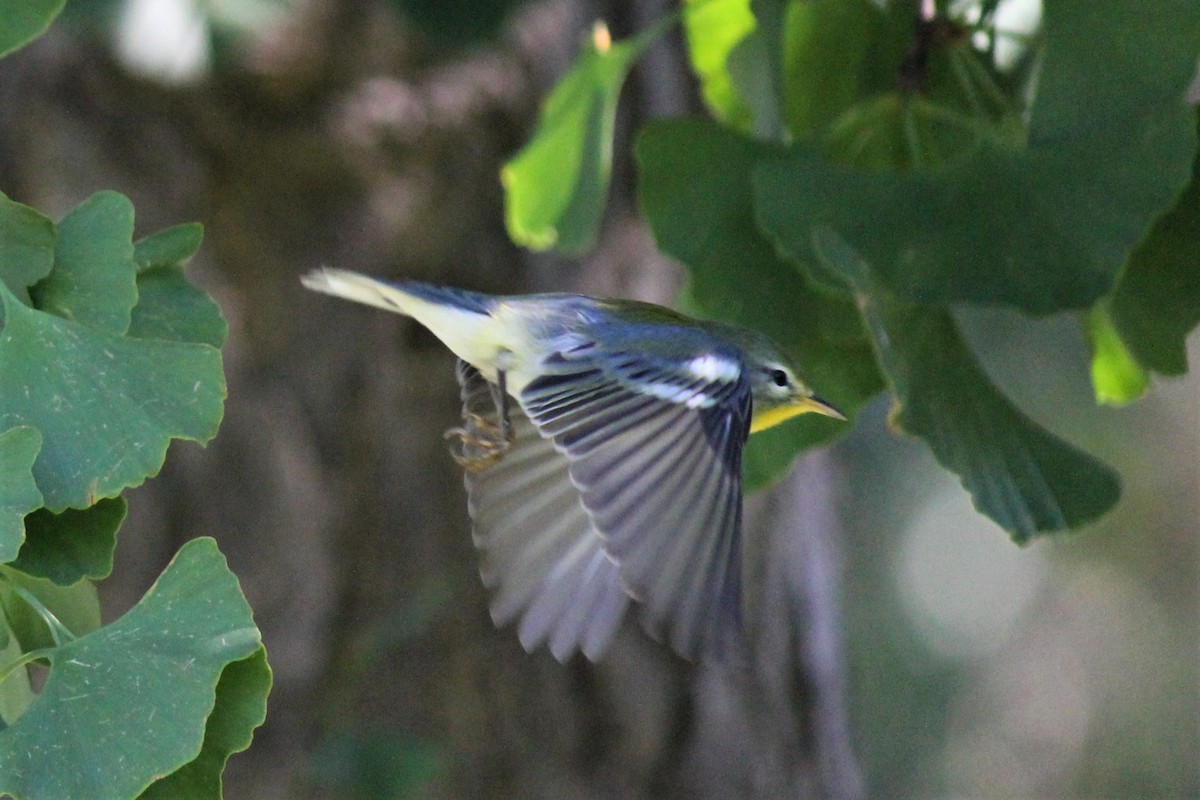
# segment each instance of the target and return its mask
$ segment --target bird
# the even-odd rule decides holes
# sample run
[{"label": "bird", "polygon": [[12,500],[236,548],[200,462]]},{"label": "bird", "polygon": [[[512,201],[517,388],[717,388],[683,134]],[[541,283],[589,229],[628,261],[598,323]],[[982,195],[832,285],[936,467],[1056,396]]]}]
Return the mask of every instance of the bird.
[{"label": "bird", "polygon": [[429,330],[456,356],[464,423],[445,432],[460,448],[453,455],[464,470],[473,541],[481,555],[480,574],[491,594],[490,613],[498,628],[516,622],[518,639],[529,653],[545,645],[561,663],[580,651],[590,662],[602,659],[630,606],[649,633],[689,660],[715,648],[722,630],[741,630],[742,449],[749,436],[805,412],[847,419],[800,380],[793,362],[767,336],[752,329],[693,318],[656,304],[561,293],[501,296],[407,280],[392,282],[345,270],[322,267],[300,278],[308,289],[406,315]]}]

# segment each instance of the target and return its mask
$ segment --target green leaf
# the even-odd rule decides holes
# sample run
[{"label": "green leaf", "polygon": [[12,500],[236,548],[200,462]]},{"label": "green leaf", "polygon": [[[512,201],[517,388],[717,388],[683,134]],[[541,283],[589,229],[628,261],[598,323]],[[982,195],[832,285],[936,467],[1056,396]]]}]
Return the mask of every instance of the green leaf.
[{"label": "green leaf", "polygon": [[1200,161],[1196,161],[1190,185],[1173,210],[1158,221],[1148,237],[1135,250],[1108,305],[1114,327],[1138,363],[1144,367],[1164,375],[1178,375],[1187,372],[1186,336],[1200,321],[1200,171]]},{"label": "green leaf", "polygon": [[228,664],[248,658],[261,648],[261,638],[237,583],[212,539],[200,539],[187,543],[139,603],[118,621],[52,650],[49,678],[37,699],[17,724],[0,733],[0,790],[22,800],[73,798],[103,800],[133,797],[158,778],[195,759],[201,752],[206,722],[215,707],[217,682]]},{"label": "green leaf", "polygon": [[41,434],[33,427],[19,426],[0,432],[0,563],[11,561],[16,555],[25,537],[24,517],[42,505],[43,497],[36,484],[32,472],[32,468],[42,444]]},{"label": "green leaf", "polygon": [[851,278],[872,335],[880,364],[891,383],[896,402],[892,418],[900,428],[925,440],[942,466],[959,475],[977,509],[993,519],[1021,544],[1041,533],[1078,527],[1108,511],[1120,497],[1119,479],[1111,469],[1037,425],[1011,404],[991,383],[964,342],[950,314],[944,310],[917,306],[889,296],[870,283],[870,268],[835,232],[819,231],[814,246],[830,268]]},{"label": "green leaf", "polygon": [[28,288],[48,275],[52,269],[54,258],[55,234],[53,222],[32,208],[13,201],[0,193],[0,279],[22,302],[29,303]]},{"label": "green leaf", "polygon": [[1195,115],[1184,99],[1200,50],[1200,4],[1189,2],[1158,4],[1150,14],[1143,3],[1125,0],[1102,3],[1064,0],[1046,5],[1044,59],[1029,120],[1027,143],[1019,147],[1001,125],[980,140],[977,151],[941,169],[906,172],[866,172],[829,161],[813,142],[796,145],[786,157],[759,163],[754,176],[759,221],[791,260],[813,261],[812,232],[824,225],[839,233],[872,266],[875,282],[904,299],[923,304],[973,303],[1008,304],[1035,314],[1088,307],[1111,290],[1130,251],[1186,185],[1196,147]]},{"label": "green leaf", "polygon": [[134,209],[129,200],[117,192],[96,193],[67,214],[58,224],[54,270],[30,292],[37,308],[110,334],[123,334],[129,326],[131,311],[137,301],[132,240]]},{"label": "green leaf", "polygon": [[733,47],[726,60],[727,69],[738,95],[749,105],[753,132],[756,137],[771,141],[785,141],[788,137],[784,126],[783,109],[783,71],[781,45],[783,34],[785,7],[785,0],[751,0],[750,6],[755,20],[754,29]]},{"label": "green leaf", "polygon": [[207,293],[190,283],[186,278],[181,266],[169,265],[150,268],[138,274],[137,281],[139,300],[133,310],[128,336],[143,339],[157,339],[177,342],[206,344],[219,349],[226,339],[228,328],[219,308]]},{"label": "green leaf", "polygon": [[750,108],[738,93],[729,72],[727,60],[734,47],[755,29],[755,20],[750,8],[750,0],[687,0],[682,20],[691,64],[699,80],[703,100],[712,114],[727,125],[744,132],[749,130],[751,122]]},{"label": "green leaf", "polygon": [[870,0],[811,0],[788,4],[782,43],[784,118],[789,131],[797,139],[813,136],[863,98],[889,91],[896,85],[896,73],[913,26],[911,6],[901,3],[889,3],[886,11]]},{"label": "green leaf", "polygon": [[802,2],[757,2],[752,13],[750,0],[689,0],[683,18],[692,66],[699,78],[702,96],[714,117],[745,134],[751,130],[751,108],[756,109],[754,131],[760,137],[780,141],[785,127],[791,138],[808,138],[865,97],[892,89],[912,28],[912,8],[899,3],[889,4],[885,12],[869,0],[806,0]]},{"label": "green leaf", "polygon": [[161,468],[170,439],[181,438],[205,442],[215,434],[222,414],[225,386],[219,350],[203,345],[114,336],[22,305],[0,284],[0,307],[4,315],[0,347],[0,428],[26,424],[40,429],[44,444],[32,470],[50,511],[87,507],[100,498],[116,496],[126,487],[137,485]]},{"label": "green leaf", "polygon": [[31,576],[48,579],[60,586],[69,586],[84,578],[103,579],[111,573],[117,532],[127,513],[127,504],[123,497],[100,499],[95,505],[85,509],[67,509],[57,514],[41,509],[26,517],[26,540],[11,567]]},{"label": "green leaf", "polygon": [[65,0],[9,0],[0,4],[0,57],[11,53],[43,34],[65,5]]},{"label": "green leaf", "polygon": [[[794,266],[781,260],[754,224],[750,175],[755,160],[771,150],[713,123],[678,119],[651,124],[640,135],[634,149],[639,166],[639,200],[660,248],[686,265],[691,273],[689,296],[694,312],[762,330],[794,356],[808,385],[852,418],[862,404],[883,387],[858,311],[849,295],[835,296],[817,292]],[[755,488],[783,474],[800,450],[830,440],[848,429],[846,423],[814,415],[805,415],[752,436],[743,461],[746,486]]]},{"label": "green leaf", "polygon": [[[0,684],[0,728],[11,727],[28,708],[36,698],[27,668],[18,668],[11,671]],[[0,635],[3,639],[3,645],[0,649],[0,666],[14,664],[22,655],[20,643],[8,625],[7,619],[0,615]]]},{"label": "green leaf", "polygon": [[1093,349],[1091,376],[1097,403],[1111,405],[1122,405],[1138,398],[1145,392],[1149,384],[1149,375],[1136,361],[1123,342],[1114,325],[1106,303],[1100,303],[1087,313],[1087,329]]},{"label": "green leaf", "polygon": [[94,585],[89,581],[80,581],[68,587],[56,585],[51,581],[26,575],[6,565],[0,567],[0,573],[4,580],[0,581],[0,605],[11,629],[25,652],[52,647],[56,644],[44,620],[12,587],[18,586],[29,592],[75,636],[81,636],[100,628],[101,618],[98,596]]},{"label": "green leaf", "polygon": [[629,69],[645,48],[675,20],[672,16],[631,39],[610,45],[607,30],[599,25],[570,71],[561,79],[543,106],[534,136],[502,170],[501,179],[506,191],[506,224],[512,240],[533,250],[553,249],[565,254],[579,254],[591,247],[596,238],[603,211],[611,170],[613,129],[618,96]]},{"label": "green leaf", "polygon": [[265,649],[260,647],[251,657],[226,665],[217,686],[215,706],[207,721],[201,753],[194,759],[166,777],[155,782],[140,796],[141,800],[204,800],[221,797],[221,778],[229,757],[246,749],[251,743],[253,732],[265,719],[267,698],[272,682],[272,673],[267,662]]},{"label": "green leaf", "polygon": [[134,245],[133,259],[139,272],[158,267],[177,265],[188,260],[198,251],[203,239],[203,226],[198,223],[181,223],[162,230],[138,240]]}]

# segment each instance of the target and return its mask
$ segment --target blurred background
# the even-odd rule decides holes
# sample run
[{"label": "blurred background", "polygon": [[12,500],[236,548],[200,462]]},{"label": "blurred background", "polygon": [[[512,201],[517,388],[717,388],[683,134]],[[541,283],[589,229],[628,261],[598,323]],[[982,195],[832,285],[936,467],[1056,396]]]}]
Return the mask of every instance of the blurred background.
[{"label": "blurred background", "polygon": [[545,652],[525,655],[511,630],[494,631],[477,575],[460,476],[440,435],[459,415],[452,357],[412,323],[302,291],[298,275],[321,264],[508,293],[563,289],[669,303],[685,279],[637,221],[629,134],[650,117],[701,113],[677,38],[662,41],[637,67],[621,101],[612,198],[599,248],[580,262],[520,251],[505,236],[498,168],[527,139],[542,99],[599,17],[621,38],[672,9],[667,0],[74,0],[44,38],[0,63],[0,183],[11,196],[56,218],[97,189],[114,188],[134,200],[140,235],[181,221],[202,221],[207,239],[189,274],[220,302],[232,330],[224,354],[230,390],[222,432],[207,449],[176,444],[160,477],[132,492],[113,577],[100,588],[109,620],[137,601],[182,541],[205,534],[218,538],[255,611],[276,676],[268,718],[251,749],[229,764],[227,798],[657,797],[1200,798],[1200,361],[1193,333],[1189,377],[1159,383],[1146,400],[1120,411],[1093,406],[1080,319],[1067,315],[1035,321],[1002,311],[975,313],[960,319],[991,376],[1030,415],[1119,468],[1126,486],[1120,507],[1091,528],[1021,548],[981,515],[921,443],[889,434],[881,397],[838,445],[805,456],[783,484],[750,500],[747,567],[757,659],[737,670],[685,664],[628,624],[604,662],[558,664]]}]

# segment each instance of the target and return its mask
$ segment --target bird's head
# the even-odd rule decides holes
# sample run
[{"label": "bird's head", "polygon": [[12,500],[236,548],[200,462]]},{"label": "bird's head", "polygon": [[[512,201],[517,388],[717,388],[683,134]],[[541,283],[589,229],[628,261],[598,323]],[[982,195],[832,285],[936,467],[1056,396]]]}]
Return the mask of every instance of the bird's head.
[{"label": "bird's head", "polygon": [[786,355],[766,337],[754,336],[742,344],[749,373],[753,403],[753,414],[751,424],[751,433],[767,429],[799,414],[816,413],[842,420],[847,418],[833,406],[818,397],[797,375],[796,369]]}]

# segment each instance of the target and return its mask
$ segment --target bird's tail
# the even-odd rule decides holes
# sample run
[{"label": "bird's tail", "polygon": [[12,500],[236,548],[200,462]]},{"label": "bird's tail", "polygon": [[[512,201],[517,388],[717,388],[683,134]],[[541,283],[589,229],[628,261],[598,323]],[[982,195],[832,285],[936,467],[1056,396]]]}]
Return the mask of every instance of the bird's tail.
[{"label": "bird's tail", "polygon": [[510,333],[491,312],[497,305],[497,301],[489,296],[461,290],[408,281],[391,283],[348,271],[324,268],[312,272],[302,278],[303,284],[310,289],[409,316],[428,329],[459,357],[481,369],[493,381],[496,375],[490,367],[499,350],[512,348]]},{"label": "bird's tail", "polygon": [[388,282],[346,270],[320,268],[303,276],[300,281],[309,289],[410,316],[421,318],[420,308],[427,304],[487,315],[495,302],[489,296],[455,288],[441,287],[414,281]]}]

